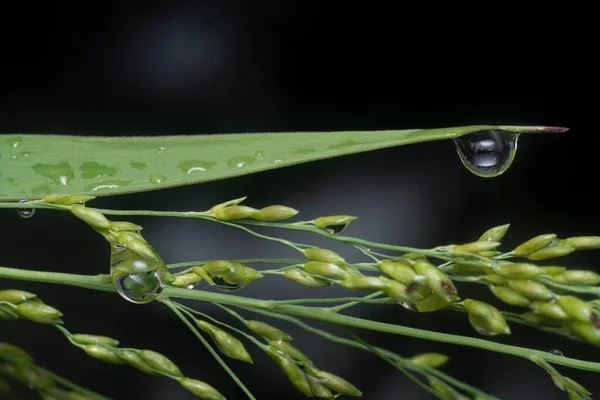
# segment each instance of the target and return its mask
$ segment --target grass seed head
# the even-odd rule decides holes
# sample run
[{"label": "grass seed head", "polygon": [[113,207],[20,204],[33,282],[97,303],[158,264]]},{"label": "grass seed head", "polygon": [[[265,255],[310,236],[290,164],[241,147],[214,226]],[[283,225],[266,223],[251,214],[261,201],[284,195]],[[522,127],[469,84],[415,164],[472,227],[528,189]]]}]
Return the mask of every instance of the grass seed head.
[{"label": "grass seed head", "polygon": [[324,384],[333,390],[342,395],[355,396],[362,396],[362,392],[348,381],[332,373],[317,369],[316,367],[308,367],[306,372],[310,375],[320,380]]},{"label": "grass seed head", "polygon": [[163,355],[157,352],[150,350],[142,350],[138,353],[147,364],[151,367],[159,372],[163,373],[170,376],[179,377],[183,376],[181,372],[177,366],[169,359]]},{"label": "grass seed head", "polygon": [[260,321],[252,320],[248,320],[244,322],[250,331],[267,339],[276,340],[291,341],[292,337],[286,333],[281,330],[266,323]]},{"label": "grass seed head", "polygon": [[355,290],[381,290],[387,287],[388,283],[387,281],[378,277],[370,276],[352,276],[341,280],[340,285],[348,289]]},{"label": "grass seed head", "polygon": [[510,288],[516,291],[531,300],[543,301],[547,301],[552,300],[556,295],[544,285],[538,282],[533,281],[529,280],[508,280],[507,283]]},{"label": "grass seed head", "polygon": [[504,225],[497,226],[488,230],[482,234],[478,241],[492,241],[497,242],[501,241],[507,232],[511,224],[506,224]]},{"label": "grass seed head", "polygon": [[204,400],[225,400],[225,397],[221,394],[213,387],[206,383],[201,381],[184,377],[179,380],[180,385],[187,390],[196,396]]},{"label": "grass seed head", "polygon": [[11,358],[17,360],[25,362],[30,362],[34,359],[26,351],[19,347],[10,343],[0,342],[0,354]]},{"label": "grass seed head", "polygon": [[529,254],[525,257],[531,260],[543,260],[555,258],[564,256],[569,254],[575,251],[576,249],[575,247],[567,244],[559,244],[555,246],[549,246],[533,252]]},{"label": "grass seed head", "polygon": [[176,275],[174,276],[175,280],[171,283],[172,286],[179,287],[186,287],[190,285],[194,285],[201,281],[202,277],[193,272],[189,272],[191,273],[187,273],[180,275]]},{"label": "grass seed head", "polygon": [[357,217],[345,215],[338,215],[334,216],[325,216],[317,218],[312,221],[313,225],[325,230],[331,234],[336,235],[341,233],[348,227],[350,223],[357,219]]},{"label": "grass seed head", "polygon": [[77,217],[82,220],[95,229],[104,230],[109,230],[111,227],[111,222],[100,212],[78,204],[74,204],[70,209],[73,214]]},{"label": "grass seed head", "polygon": [[73,334],[70,339],[79,344],[105,344],[113,347],[117,347],[119,345],[119,341],[115,339],[105,336],[94,335],[86,334]]},{"label": "grass seed head", "polygon": [[311,274],[334,280],[341,280],[346,278],[350,275],[344,269],[339,266],[335,264],[318,261],[310,261],[305,263],[303,267],[305,271]]},{"label": "grass seed head", "polygon": [[497,269],[498,274],[506,278],[517,279],[530,279],[540,275],[544,273],[542,269],[536,265],[528,263],[512,263],[499,266],[498,271]]},{"label": "grass seed head", "polygon": [[121,350],[118,355],[123,359],[130,365],[139,370],[147,374],[152,375],[159,375],[159,373],[148,364],[136,351],[130,350]]},{"label": "grass seed head", "polygon": [[274,222],[286,220],[291,218],[298,214],[298,210],[288,207],[280,205],[273,205],[260,209],[258,213],[253,214],[251,218],[259,221],[270,222]]},{"label": "grass seed head", "polygon": [[239,220],[243,219],[252,218],[259,213],[259,210],[246,206],[233,205],[227,207],[218,209],[211,213],[215,219],[222,221],[228,221]]},{"label": "grass seed head", "polygon": [[543,248],[556,239],[556,234],[542,234],[531,239],[527,241],[516,247],[513,251],[515,255],[520,257],[525,256],[535,251]]},{"label": "grass seed head", "polygon": [[427,366],[433,368],[438,368],[446,364],[449,359],[449,356],[439,353],[422,353],[414,356],[410,358],[410,361],[417,364]]},{"label": "grass seed head", "polygon": [[18,304],[16,310],[19,315],[27,319],[40,323],[53,324],[59,322],[59,318],[63,315],[61,312],[54,308],[43,303],[34,301],[29,301]]},{"label": "grass seed head", "polygon": [[561,242],[570,245],[576,248],[576,250],[591,250],[600,249],[600,236],[582,236],[578,237],[573,237],[565,239]]},{"label": "grass seed head", "polygon": [[288,341],[280,340],[269,340],[268,342],[271,347],[280,351],[286,354],[292,358],[297,361],[311,364],[312,362],[308,356],[307,356],[294,346]]},{"label": "grass seed head", "polygon": [[530,305],[531,310],[535,313],[541,315],[545,317],[559,321],[565,321],[570,319],[569,315],[563,310],[561,306],[556,303],[550,303],[537,301],[533,301]]},{"label": "grass seed head", "polygon": [[524,307],[528,306],[531,301],[524,296],[512,289],[508,287],[504,286],[491,286],[490,288],[493,294],[499,299],[505,303],[510,305]]},{"label": "grass seed head", "polygon": [[339,255],[331,250],[318,248],[308,248],[303,250],[304,256],[309,260],[313,261],[317,261],[335,264],[340,266],[345,265],[345,260]]},{"label": "grass seed head", "polygon": [[318,288],[328,286],[332,284],[331,282],[311,275],[302,269],[298,268],[289,268],[284,271],[284,275],[286,278],[303,286],[314,288]]},{"label": "grass seed head", "polygon": [[89,355],[104,362],[114,364],[125,364],[125,360],[124,360],[113,351],[106,348],[100,345],[96,344],[87,344],[89,345],[84,345],[83,350]]},{"label": "grass seed head", "polygon": [[29,292],[18,290],[8,289],[6,290],[0,290],[0,301],[6,301],[13,304],[18,304],[22,302],[36,298],[36,295]]},{"label": "grass seed head", "polygon": [[570,318],[583,322],[591,322],[592,315],[593,311],[592,306],[580,299],[576,297],[572,296],[561,296],[557,298],[557,303],[564,311]]}]

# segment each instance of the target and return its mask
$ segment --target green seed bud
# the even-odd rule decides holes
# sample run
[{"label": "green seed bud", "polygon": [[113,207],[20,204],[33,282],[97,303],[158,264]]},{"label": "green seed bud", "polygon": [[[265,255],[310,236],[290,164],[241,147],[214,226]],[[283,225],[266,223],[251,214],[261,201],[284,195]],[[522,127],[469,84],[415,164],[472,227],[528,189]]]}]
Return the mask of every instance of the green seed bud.
[{"label": "green seed bud", "polygon": [[84,195],[79,195],[57,194],[54,194],[46,196],[41,200],[45,203],[64,205],[85,204],[86,202],[95,198],[94,196]]},{"label": "green seed bud", "polygon": [[25,362],[31,362],[33,359],[26,351],[19,347],[10,343],[0,342],[0,355],[6,356],[12,359]]},{"label": "green seed bud", "polygon": [[200,269],[202,269],[207,273],[214,276],[217,276],[232,269],[234,266],[234,262],[229,260],[216,260],[208,262],[201,267],[192,267],[193,272],[202,277]]},{"label": "green seed bud", "polygon": [[416,302],[408,308],[420,312],[433,312],[445,308],[451,304],[451,303],[440,297],[437,294],[433,293]]},{"label": "green seed bud", "polygon": [[537,276],[542,274],[543,270],[539,267],[533,264],[525,263],[512,263],[510,264],[501,265],[498,269],[498,274],[506,278],[519,279],[529,279]]},{"label": "green seed bud", "polygon": [[234,205],[237,205],[243,202],[247,197],[243,197],[236,199],[232,200],[222,203],[216,205],[209,210],[209,213],[213,214],[216,211],[220,209]]},{"label": "green seed bud", "polygon": [[305,271],[311,274],[335,280],[341,280],[346,278],[350,275],[346,271],[339,266],[335,264],[317,261],[310,261],[303,265]]},{"label": "green seed bud", "polygon": [[240,263],[234,262],[233,261],[231,269],[220,274],[221,278],[226,282],[230,284],[234,284],[247,285],[254,281],[262,278],[263,276],[260,272],[254,269],[255,268],[248,267]]},{"label": "green seed bud", "polygon": [[303,253],[306,258],[312,261],[318,261],[335,264],[341,266],[345,264],[345,260],[340,256],[336,253],[330,250],[318,248],[308,248],[303,250]]},{"label": "green seed bud", "polygon": [[504,225],[497,226],[488,230],[482,234],[478,241],[492,241],[499,242],[506,234],[510,224],[506,224]]},{"label": "green seed bud", "polygon": [[437,353],[424,353],[413,356],[409,360],[417,364],[427,366],[433,368],[438,368],[445,364],[449,359],[449,357],[443,354]]},{"label": "green seed bud", "polygon": [[553,275],[558,274],[566,270],[566,268],[558,266],[543,266],[545,267],[540,267],[542,270],[544,275]]},{"label": "green seed bud", "polygon": [[556,239],[556,234],[542,234],[531,239],[516,247],[512,252],[517,256],[525,256],[535,251],[543,248]]},{"label": "green seed bud", "polygon": [[192,267],[192,271],[202,279],[203,279],[209,284],[214,286],[214,282],[207,272],[204,268],[199,266]]},{"label": "green seed bud", "polygon": [[335,391],[342,395],[355,396],[361,396],[362,392],[349,382],[346,380],[334,374],[324,371],[318,369],[314,367],[308,367],[306,372],[310,375],[320,380],[324,384]]},{"label": "green seed bud", "polygon": [[252,218],[258,214],[260,211],[251,207],[243,206],[233,205],[228,207],[222,208],[217,210],[212,213],[215,219],[223,221],[239,220],[248,218]]},{"label": "green seed bud", "polygon": [[0,301],[5,301],[14,304],[18,304],[22,302],[36,298],[36,295],[28,292],[17,290],[7,289],[9,290],[0,290]]},{"label": "green seed bud", "polygon": [[126,221],[112,221],[110,230],[117,232],[126,231],[134,232],[138,232],[142,230],[143,228],[142,226]]},{"label": "green seed bud", "polygon": [[565,239],[561,242],[570,245],[576,248],[576,250],[592,250],[600,248],[600,236],[583,236],[579,237],[573,237]]},{"label": "green seed bud", "polygon": [[450,386],[439,379],[431,376],[427,378],[432,389],[440,395],[442,399],[453,400],[462,400],[459,394]]},{"label": "green seed bud", "polygon": [[493,294],[499,299],[505,303],[511,305],[525,307],[529,305],[530,301],[525,297],[514,290],[508,287],[504,286],[491,286],[490,288]]},{"label": "green seed bud", "polygon": [[576,297],[572,296],[560,296],[557,300],[558,304],[570,318],[584,322],[590,322],[592,317],[592,308],[589,304],[582,300]]},{"label": "green seed bud", "polygon": [[93,209],[88,208],[82,205],[76,205],[71,206],[71,212],[76,216],[85,222],[92,227],[96,229],[103,230],[108,230],[111,226],[111,222],[101,213]]},{"label": "green seed bud", "polygon": [[469,320],[474,329],[481,334],[491,336],[501,334],[510,334],[510,330],[503,316],[498,309],[486,303],[470,299],[466,299],[463,303],[463,307],[469,313]]},{"label": "green seed bud", "polygon": [[280,340],[269,340],[269,345],[274,348],[288,355],[295,360],[301,362],[310,363],[311,365],[312,361],[298,349],[294,346],[288,341]]},{"label": "green seed bud", "polygon": [[337,398],[332,393],[331,389],[322,383],[317,379],[307,374],[307,377],[313,397],[333,400],[333,399]]},{"label": "green seed bud", "polygon": [[29,301],[18,304],[16,310],[19,315],[35,322],[52,324],[57,322],[62,315],[62,313],[54,308],[45,304],[38,302],[34,302]]},{"label": "green seed bud", "polygon": [[531,253],[525,257],[531,260],[544,260],[564,256],[569,254],[576,250],[574,246],[568,245],[558,245],[554,246],[546,247]]},{"label": "green seed bud", "polygon": [[558,321],[553,319],[548,318],[539,314],[536,314],[532,312],[528,312],[520,315],[523,319],[531,324],[536,325],[557,325],[562,323]]},{"label": "green seed bud", "polygon": [[128,350],[124,350],[119,352],[119,356],[123,359],[130,365],[139,370],[147,374],[152,375],[159,375],[159,373],[155,370],[145,361],[141,357],[136,351]]},{"label": "green seed bud", "polygon": [[117,238],[118,242],[126,247],[126,248],[144,258],[158,262],[160,261],[156,253],[150,244],[140,235],[133,232],[124,231],[117,233]]},{"label": "green seed bud", "polygon": [[261,336],[267,339],[276,340],[291,341],[292,337],[279,329],[268,324],[260,321],[252,320],[246,320],[245,323],[249,330],[256,334]]},{"label": "green seed bud", "polygon": [[193,285],[201,281],[202,279],[200,276],[193,272],[189,273],[187,273],[180,275],[175,275],[175,279],[171,284],[172,286],[179,287],[186,287],[190,285]]},{"label": "green seed bud", "polygon": [[301,368],[293,361],[279,352],[275,349],[270,349],[267,353],[276,363],[286,375],[292,384],[301,392],[308,397],[312,397],[312,392],[307,377]]},{"label": "green seed bud", "polygon": [[569,315],[556,303],[550,303],[534,301],[530,304],[530,308],[532,309],[534,313],[559,321],[565,321],[569,319]]},{"label": "green seed bud", "polygon": [[313,276],[309,274],[303,270],[298,268],[292,268],[284,270],[284,276],[288,279],[306,287],[317,288],[321,287],[330,286],[331,282]]},{"label": "green seed bud", "polygon": [[402,262],[389,260],[381,260],[378,265],[382,272],[383,272],[395,280],[406,285],[418,280],[418,276],[412,267]]},{"label": "green seed bud", "polygon": [[151,367],[159,372],[172,376],[181,377],[183,376],[181,372],[177,366],[173,362],[163,355],[154,351],[150,350],[142,350],[138,353],[147,364]]},{"label": "green seed bud", "polygon": [[214,388],[208,384],[204,382],[197,380],[183,377],[185,378],[180,379],[179,382],[183,388],[189,391],[196,396],[202,399],[207,400],[225,400],[225,397],[221,394]]},{"label": "green seed bud", "polygon": [[222,330],[219,330],[213,333],[213,338],[226,355],[232,358],[249,363],[254,363],[250,355],[242,343],[237,339],[230,334]]},{"label": "green seed bud", "polygon": [[495,250],[500,244],[500,242],[487,240],[485,241],[478,241],[460,245],[456,245],[448,246],[448,250],[454,253],[479,253],[484,251],[488,251]]},{"label": "green seed bud", "polygon": [[119,341],[115,339],[109,337],[96,335],[82,334],[75,334],[70,337],[75,343],[82,344],[105,344],[113,347],[117,347],[119,345]]},{"label": "green seed bud", "polygon": [[9,395],[14,393],[14,392],[8,381],[0,377],[0,394],[3,395],[7,395],[6,398],[9,398],[8,394]]},{"label": "green seed bud", "polygon": [[25,384],[30,387],[34,387],[38,390],[45,390],[50,388],[56,386],[54,380],[47,375],[38,373],[37,371],[24,364],[18,364],[14,366],[14,377]]},{"label": "green seed bud", "polygon": [[355,290],[381,290],[387,286],[387,282],[384,280],[377,277],[371,276],[351,276],[341,281],[340,285],[348,289]]},{"label": "green seed bud", "polygon": [[486,275],[484,279],[489,283],[493,285],[504,285],[507,283],[506,279],[496,274],[488,274],[490,275]]},{"label": "green seed bud", "polygon": [[432,291],[447,302],[451,303],[458,300],[457,291],[455,286],[447,275],[432,264],[425,260],[417,260],[413,266],[414,269],[417,274],[425,276],[425,282]]},{"label": "green seed bud", "polygon": [[559,283],[563,283],[571,285],[576,285],[589,286],[596,285],[600,284],[600,275],[592,271],[586,270],[568,270],[559,274],[551,276],[550,279]]},{"label": "green seed bud", "polygon": [[600,346],[600,334],[599,330],[595,328],[595,326],[591,323],[587,323],[578,321],[574,321],[569,324],[572,330],[577,334],[588,342],[597,346]]},{"label": "green seed bud", "polygon": [[273,205],[260,209],[259,212],[253,215],[252,218],[259,221],[272,222],[286,220],[293,217],[298,214],[298,210],[289,207],[278,205]]},{"label": "green seed bud", "polygon": [[379,277],[387,283],[386,287],[382,288],[382,292],[391,298],[401,303],[405,303],[415,301],[408,294],[406,290],[406,286],[401,283],[391,279],[383,277]]},{"label": "green seed bud", "polygon": [[89,355],[104,362],[114,364],[123,364],[126,362],[114,352],[106,348],[96,344],[88,344],[83,347],[83,350]]},{"label": "green seed bud", "polygon": [[344,215],[339,215],[335,216],[326,216],[317,218],[311,222],[318,227],[326,230],[330,233],[335,235],[339,234],[345,230],[351,222],[357,219],[357,217]]},{"label": "green seed bud", "polygon": [[554,298],[554,293],[551,291],[544,285],[540,283],[529,280],[508,280],[507,283],[510,288],[516,291],[531,300],[547,301]]}]

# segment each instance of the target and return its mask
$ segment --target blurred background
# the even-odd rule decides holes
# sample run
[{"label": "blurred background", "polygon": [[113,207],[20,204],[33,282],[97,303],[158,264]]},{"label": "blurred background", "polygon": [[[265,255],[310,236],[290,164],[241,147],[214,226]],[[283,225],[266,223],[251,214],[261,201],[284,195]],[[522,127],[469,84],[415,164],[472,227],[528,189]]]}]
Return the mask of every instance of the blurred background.
[{"label": "blurred background", "polygon": [[[599,138],[590,117],[596,114],[597,64],[593,59],[592,26],[581,9],[575,20],[567,10],[537,9],[532,16],[508,7],[458,21],[433,3],[418,11],[398,4],[384,7],[371,2],[353,6],[294,1],[219,2],[194,1],[149,6],[140,2],[99,3],[77,2],[3,5],[0,21],[0,133],[45,133],[105,136],[429,128],[479,124],[554,125],[571,127],[567,134],[527,135],[521,138],[515,162],[505,174],[495,179],[480,179],[463,168],[451,141],[426,143],[327,160],[200,185],[94,200],[94,206],[128,209],[201,210],[233,198],[249,196],[248,205],[284,204],[299,209],[303,220],[330,214],[359,215],[346,234],[381,242],[425,248],[474,240],[490,226],[512,223],[504,242],[506,250],[537,234],[553,232],[562,237],[600,233],[597,190]],[[123,346],[158,350],[175,361],[188,376],[209,382],[232,400],[245,398],[191,333],[160,304],[133,305],[114,295],[69,287],[0,280],[0,287],[30,290],[63,312],[68,330],[118,337]],[[0,266],[88,274],[108,272],[109,251],[102,238],[73,218],[51,211],[38,211],[32,219],[20,219],[14,210],[0,210]],[[115,399],[193,399],[173,381],[147,376],[132,368],[104,364],[75,349],[55,330],[23,321],[0,323],[0,338],[28,349],[41,365]],[[503,399],[566,399],[543,370],[524,360],[483,351],[389,335],[358,331],[363,339],[406,355],[435,350],[452,356],[444,370]],[[215,258],[258,257],[295,257],[288,249],[215,224],[159,218],[130,218],[145,227],[144,234],[168,263]],[[330,343],[285,324],[277,324],[292,333],[296,344],[322,368],[349,379],[363,391],[365,399],[427,399],[432,398],[376,356]],[[360,306],[352,314],[425,329],[475,336],[465,316],[448,312],[421,315],[391,306]],[[252,348],[255,365],[230,364],[259,399],[303,399],[269,358]],[[513,324],[513,335],[493,340],[547,350],[560,349],[566,356],[598,361],[599,350]],[[307,297],[316,293],[276,278],[266,278],[238,292],[242,295],[265,298]],[[572,267],[600,270],[597,253],[587,252],[556,261]],[[600,390],[597,375],[563,368],[559,370],[594,392]],[[315,244],[330,247],[353,261],[360,256],[345,248],[316,239]],[[461,298],[473,295],[489,298],[488,292],[460,286]],[[199,309],[228,320],[216,307],[198,304]]]}]

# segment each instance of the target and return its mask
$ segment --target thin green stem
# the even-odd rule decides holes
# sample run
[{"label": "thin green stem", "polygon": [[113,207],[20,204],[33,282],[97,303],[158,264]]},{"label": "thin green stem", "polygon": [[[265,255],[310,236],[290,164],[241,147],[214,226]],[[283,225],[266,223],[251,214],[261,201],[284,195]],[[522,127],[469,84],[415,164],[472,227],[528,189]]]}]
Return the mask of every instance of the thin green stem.
[{"label": "thin green stem", "polygon": [[225,362],[209,343],[202,335],[179,310],[167,297],[164,297],[159,300],[173,311],[176,315],[194,334],[198,338],[211,354],[247,396],[250,400],[256,400],[252,394]]},{"label": "thin green stem", "polygon": [[[166,296],[227,305],[248,307],[318,320],[329,323],[348,326],[428,340],[476,348],[515,356],[528,359],[533,355],[537,355],[548,362],[579,369],[600,372],[600,363],[579,360],[553,355],[543,351],[502,344],[482,339],[442,333],[401,326],[334,313],[319,308],[294,305],[279,305],[267,300],[262,300],[226,294],[168,287],[162,293]],[[95,276],[86,276],[67,274],[58,274],[50,272],[32,271],[0,267],[0,278],[36,281],[69,285],[74,284],[78,286],[96,290],[109,291],[116,291],[110,283],[99,283]]]},{"label": "thin green stem", "polygon": [[[368,300],[373,299],[382,295],[384,293],[380,291],[376,292],[368,295],[361,298],[361,301],[351,301],[347,303],[332,307],[328,308],[329,311],[334,312],[338,312],[343,310],[354,306],[361,303],[366,303],[370,302],[365,300]],[[392,299],[382,299],[385,300],[392,300],[385,303],[396,303],[397,302]]]},{"label": "thin green stem", "polygon": [[[380,304],[393,304],[398,303],[394,300],[389,298],[383,299],[373,299],[374,295],[380,296],[381,292],[377,292],[365,297],[350,297],[328,298],[312,298],[298,299],[286,300],[270,301],[273,306],[301,304],[318,304],[329,303],[352,302],[355,304],[359,303]],[[341,309],[349,307],[347,303],[342,305],[346,306]],[[333,308],[329,308],[330,311],[334,311],[335,307]]]},{"label": "thin green stem", "polygon": [[[429,367],[413,363],[412,361],[386,349],[375,346],[373,347],[386,356],[391,358],[404,365],[409,369],[422,374],[430,374],[446,381],[454,386],[471,393],[476,394],[485,399],[494,400],[498,400],[488,395],[477,388],[460,381],[434,368]],[[349,339],[338,336],[323,330],[319,329],[307,324],[300,319],[287,315],[283,315],[268,311],[252,309],[253,308],[240,307],[241,309],[269,317],[290,322],[310,332],[336,343],[357,348],[364,350],[369,350],[365,346]]]},{"label": "thin green stem", "polygon": [[[284,264],[298,264],[303,263],[307,260],[297,259],[271,258],[247,258],[243,259],[236,259],[230,260],[240,263],[244,264],[259,263]],[[167,268],[171,269],[182,268],[186,268],[205,264],[214,260],[204,260],[200,261],[184,262],[181,263],[167,264]]]}]

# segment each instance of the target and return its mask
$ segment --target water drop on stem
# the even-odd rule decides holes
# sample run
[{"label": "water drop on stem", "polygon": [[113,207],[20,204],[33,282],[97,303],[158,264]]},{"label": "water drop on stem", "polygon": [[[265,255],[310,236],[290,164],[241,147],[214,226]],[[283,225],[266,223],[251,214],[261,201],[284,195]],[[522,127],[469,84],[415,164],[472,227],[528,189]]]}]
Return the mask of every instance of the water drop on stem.
[{"label": "water drop on stem", "polygon": [[[29,208],[18,208],[17,211],[18,215],[22,218],[23,218],[27,219],[32,217],[35,213],[35,209]],[[31,200],[25,199],[18,201],[21,203],[26,203],[30,201]]]}]

